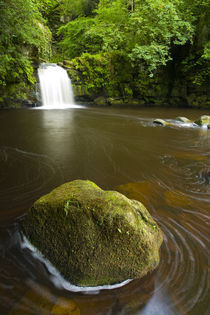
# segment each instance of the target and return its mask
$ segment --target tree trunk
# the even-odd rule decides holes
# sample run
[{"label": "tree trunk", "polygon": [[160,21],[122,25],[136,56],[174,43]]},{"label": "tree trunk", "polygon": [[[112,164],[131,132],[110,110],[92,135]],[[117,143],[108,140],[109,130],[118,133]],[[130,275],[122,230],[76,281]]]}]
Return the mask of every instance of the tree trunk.
[{"label": "tree trunk", "polygon": [[135,6],[135,0],[130,0],[131,13],[132,12],[134,12]]}]

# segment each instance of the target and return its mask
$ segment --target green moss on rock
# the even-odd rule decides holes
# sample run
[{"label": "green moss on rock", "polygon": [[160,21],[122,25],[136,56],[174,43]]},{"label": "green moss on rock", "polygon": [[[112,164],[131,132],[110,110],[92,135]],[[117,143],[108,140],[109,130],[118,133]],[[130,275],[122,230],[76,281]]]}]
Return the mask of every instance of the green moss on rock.
[{"label": "green moss on rock", "polygon": [[35,99],[34,90],[34,86],[32,85],[28,85],[23,82],[21,83],[16,83],[5,86],[1,86],[0,89],[0,108],[19,108],[24,105],[32,106],[36,101]]},{"label": "green moss on rock", "polygon": [[48,260],[71,282],[77,285],[84,286],[92,286],[116,283],[129,278],[139,278],[145,275],[159,264],[159,248],[162,242],[162,234],[160,229],[147,210],[139,201],[129,199],[123,195],[115,191],[104,191],[91,181],[76,180],[62,185],[54,190],[49,194],[42,197],[29,209],[28,214],[21,226],[22,231],[33,245],[39,249]]},{"label": "green moss on rock", "polygon": [[202,126],[206,126],[210,125],[210,116],[206,115],[201,116],[198,120],[195,121],[195,122],[197,125]]}]

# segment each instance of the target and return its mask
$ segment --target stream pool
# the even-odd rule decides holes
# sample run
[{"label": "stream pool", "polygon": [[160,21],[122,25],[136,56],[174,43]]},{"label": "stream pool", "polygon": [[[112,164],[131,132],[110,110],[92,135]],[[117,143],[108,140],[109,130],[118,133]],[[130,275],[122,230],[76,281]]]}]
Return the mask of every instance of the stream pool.
[{"label": "stream pool", "polygon": [[[0,111],[0,314],[18,315],[31,314],[119,315],[134,314],[160,315],[179,314],[208,314],[208,252],[210,193],[210,129],[177,126],[157,127],[152,122],[155,118],[174,119],[178,116],[185,116],[193,120],[204,114],[210,114],[205,110],[146,108],[133,109],[81,107],[60,110],[28,109]],[[82,291],[72,289],[54,275],[42,260],[38,259],[32,250],[23,246],[23,241],[19,236],[18,225],[34,201],[60,184],[76,179],[88,179],[93,181],[103,189],[113,189],[120,185],[125,194],[131,198],[142,201],[160,226],[164,234],[164,242],[160,251],[160,264],[156,271],[143,278],[131,281],[118,288],[99,288]]]}]

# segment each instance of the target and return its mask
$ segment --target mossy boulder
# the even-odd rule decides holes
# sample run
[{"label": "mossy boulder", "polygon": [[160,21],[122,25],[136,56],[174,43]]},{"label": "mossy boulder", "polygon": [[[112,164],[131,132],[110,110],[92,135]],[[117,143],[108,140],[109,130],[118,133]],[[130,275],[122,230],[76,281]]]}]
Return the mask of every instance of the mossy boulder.
[{"label": "mossy boulder", "polygon": [[120,193],[113,191],[104,191],[92,182],[83,180],[76,180],[64,184],[39,199],[29,210],[27,215],[21,225],[21,229],[23,233],[29,240],[71,283],[82,286],[92,286],[117,283],[129,278],[140,278],[157,267],[159,260],[159,249],[163,239],[161,230],[152,218],[143,204],[138,201],[129,199]]},{"label": "mossy boulder", "polygon": [[124,101],[123,98],[118,98],[110,97],[107,99],[107,103],[112,106],[120,106],[124,105]]},{"label": "mossy boulder", "polygon": [[105,97],[101,96],[99,98],[98,96],[95,100],[94,98],[94,102],[96,105],[103,106],[107,105],[107,101]]},{"label": "mossy boulder", "polygon": [[206,115],[201,116],[197,121],[196,119],[195,124],[197,124],[197,125],[202,127],[204,126],[208,127],[210,124],[210,116]]}]

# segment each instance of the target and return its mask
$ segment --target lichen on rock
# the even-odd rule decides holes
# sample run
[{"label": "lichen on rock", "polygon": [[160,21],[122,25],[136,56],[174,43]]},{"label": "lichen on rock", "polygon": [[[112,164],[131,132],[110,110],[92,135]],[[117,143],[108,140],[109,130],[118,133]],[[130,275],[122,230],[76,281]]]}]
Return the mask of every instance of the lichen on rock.
[{"label": "lichen on rock", "polygon": [[149,272],[155,269],[159,262],[159,249],[163,239],[161,231],[157,224],[152,218],[143,204],[138,201],[129,199],[120,193],[115,191],[104,191],[91,181],[80,180],[76,180],[64,184],[42,197],[29,209],[28,213],[21,225],[21,229],[23,233],[29,240],[61,273],[68,280],[74,284],[82,286],[93,286],[117,283],[130,278],[141,278]]}]

